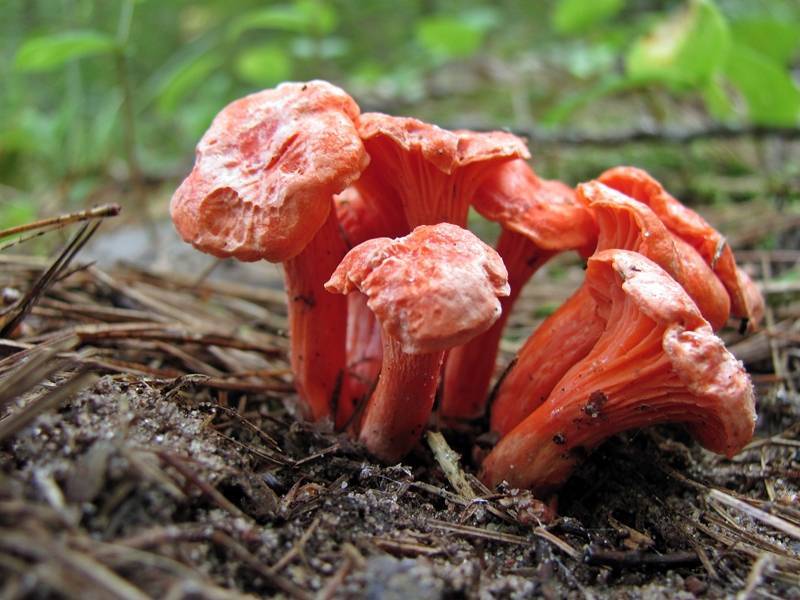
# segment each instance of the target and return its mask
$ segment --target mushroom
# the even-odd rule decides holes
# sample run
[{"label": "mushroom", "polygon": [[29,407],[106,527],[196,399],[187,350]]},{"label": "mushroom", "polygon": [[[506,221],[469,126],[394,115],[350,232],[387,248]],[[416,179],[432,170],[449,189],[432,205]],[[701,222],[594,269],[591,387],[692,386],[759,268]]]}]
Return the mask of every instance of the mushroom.
[{"label": "mushroom", "polygon": [[[404,235],[416,226],[447,222],[466,227],[469,205],[478,186],[497,166],[516,157],[529,157],[524,141],[510,133],[496,132],[449,131],[413,118],[397,117],[376,113],[361,114],[359,130],[371,159],[370,165],[356,182],[337,201],[337,210],[346,235],[353,245],[375,237],[395,237]],[[373,388],[380,368],[382,347],[375,343],[377,326],[359,298],[350,300],[347,359],[351,376],[347,393],[343,394],[337,424],[348,421],[359,398]]]},{"label": "mushroom", "polygon": [[483,415],[490,381],[494,371],[497,352],[504,327],[521,290],[538,269],[557,253],[568,250],[580,250],[585,256],[593,252],[597,238],[597,228],[586,204],[577,199],[574,190],[561,182],[540,179],[523,159],[517,159],[500,165],[487,178],[474,197],[473,205],[478,212],[488,220],[499,223],[502,228],[496,247],[509,272],[510,295],[501,300],[502,315],[491,328],[465,345],[451,351],[447,359],[440,412],[445,418],[472,419]]},{"label": "mushroom", "polygon": [[[529,154],[524,142],[513,134],[502,132],[449,131],[413,118],[391,116],[379,113],[365,113],[361,116],[359,130],[371,159],[370,167],[365,171],[365,178],[380,181],[382,186],[390,188],[401,202],[409,227],[447,222],[466,227],[468,209],[477,189],[491,170],[504,162],[517,158],[528,158]],[[377,204],[376,210],[393,213],[392,199],[381,193],[372,196]]]},{"label": "mushroom", "polygon": [[626,430],[662,423],[682,423],[706,449],[731,457],[750,440],[755,426],[754,391],[744,368],[725,348],[683,288],[656,264],[638,253],[622,250],[605,250],[589,259],[585,283],[604,323],[603,333],[589,353],[566,372],[545,402],[500,441],[483,463],[482,480],[492,486],[506,480],[512,487],[529,488],[538,494],[547,494],[562,485],[580,460],[610,436]]},{"label": "mushroom", "polygon": [[751,329],[757,328],[764,313],[764,302],[763,297],[744,272],[737,267],[733,253],[725,238],[697,213],[684,205],[665,190],[662,185],[645,171],[634,167],[622,166],[610,169],[601,174],[598,180],[608,186],[618,190],[648,205],[659,217],[669,230],[694,247],[711,267],[730,295],[731,313],[735,316],[746,319]]},{"label": "mushroom", "polygon": [[468,231],[451,224],[442,223],[432,226],[419,226],[408,235],[398,239],[378,238],[367,241],[349,251],[325,286],[329,291],[345,294],[358,290],[367,297],[367,304],[382,326],[383,363],[377,385],[369,399],[360,424],[359,439],[371,453],[385,461],[395,461],[408,452],[418,440],[431,412],[445,351],[466,341],[490,327],[501,313],[498,297],[509,294],[506,269],[497,253]]},{"label": "mushroom", "polygon": [[203,251],[222,258],[233,257],[243,261],[283,262],[288,300],[291,362],[303,416],[315,421],[331,416],[343,380],[345,360],[346,300],[326,293],[323,286],[347,250],[333,208],[333,197],[357,178],[369,160],[357,131],[359,107],[344,91],[322,80],[305,83],[286,83],[232,102],[219,113],[197,146],[194,169],[173,195],[170,210],[175,227],[183,239]]},{"label": "mushroom", "polygon": [[[588,290],[588,282],[540,325],[519,351],[515,361],[495,390],[492,406],[491,429],[503,435],[507,433],[544,401],[567,370],[590,351],[603,331],[603,321],[596,313],[596,304]],[[700,308],[704,317],[718,328],[726,322],[729,311],[729,300],[726,291],[696,250],[669,232],[654,212],[645,205],[598,182],[590,182],[577,186],[578,196],[593,210],[599,231],[597,251],[617,248],[639,252],[660,265],[683,287]]]}]

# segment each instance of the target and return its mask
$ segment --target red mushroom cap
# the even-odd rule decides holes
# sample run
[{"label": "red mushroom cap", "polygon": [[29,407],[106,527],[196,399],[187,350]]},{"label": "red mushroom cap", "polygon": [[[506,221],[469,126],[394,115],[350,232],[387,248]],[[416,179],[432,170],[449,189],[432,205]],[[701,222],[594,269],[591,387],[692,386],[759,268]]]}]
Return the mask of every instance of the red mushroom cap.
[{"label": "red mushroom cap", "polygon": [[513,134],[502,132],[449,131],[413,118],[391,116],[379,113],[366,113],[361,116],[359,130],[372,160],[370,171],[374,171],[376,177],[392,188],[402,202],[408,224],[412,227],[420,225],[448,222],[465,227],[468,208],[475,191],[490,169],[507,160],[530,157],[525,143]]},{"label": "red mushroom cap", "polygon": [[444,173],[450,174],[456,169],[473,163],[497,159],[508,159],[518,157],[529,158],[530,155],[524,142],[518,137],[510,133],[498,131],[486,132],[477,132],[466,130],[451,131],[410,117],[399,117],[378,113],[364,113],[361,117],[359,131],[364,141],[382,138],[389,140],[404,152],[417,154],[425,161],[431,164]]},{"label": "red mushroom cap", "polygon": [[[578,185],[578,195],[594,209],[601,233],[598,250],[617,248],[637,251],[658,264],[684,288],[714,329],[722,328],[728,318],[731,303],[725,289],[695,248],[670,231],[650,207],[597,181]],[[625,227],[626,222],[630,223],[630,227]]]},{"label": "red mushroom cap", "polygon": [[174,224],[182,238],[200,250],[221,257],[233,257],[245,261],[266,260],[279,263],[297,256],[324,224],[331,209],[331,198],[358,177],[369,161],[357,131],[359,107],[344,91],[324,81],[313,81],[306,83],[286,83],[232,102],[219,113],[197,146],[195,166],[173,196],[170,209]]},{"label": "red mushroom cap", "polygon": [[593,251],[597,236],[597,228],[591,213],[584,202],[579,199],[573,189],[560,181],[540,179],[524,160],[516,159],[498,166],[487,178],[479,189],[474,201],[474,207],[485,219],[502,224],[503,228],[525,236],[540,249],[558,251],[569,249],[581,249],[585,255]]},{"label": "red mushroom cap", "polygon": [[752,327],[757,327],[759,319],[759,306],[764,306],[759,294],[747,289],[747,282],[741,278],[741,271],[737,268],[733,252],[722,235],[697,213],[684,205],[664,189],[662,185],[645,171],[634,167],[621,166],[607,170],[599,177],[599,181],[632,197],[648,205],[672,232],[696,248],[703,258],[709,264],[725,287],[730,295],[731,311],[734,315],[748,319]]},{"label": "red mushroom cap", "polygon": [[362,243],[347,254],[325,287],[330,291],[346,294],[357,289],[368,297],[368,305],[381,323],[386,334],[398,340],[406,354],[420,354],[441,351],[462,343],[488,328],[500,316],[500,305],[496,297],[509,294],[506,270],[499,256],[470,232],[454,225],[442,223],[434,226],[420,226],[407,236],[398,239],[378,238]]}]

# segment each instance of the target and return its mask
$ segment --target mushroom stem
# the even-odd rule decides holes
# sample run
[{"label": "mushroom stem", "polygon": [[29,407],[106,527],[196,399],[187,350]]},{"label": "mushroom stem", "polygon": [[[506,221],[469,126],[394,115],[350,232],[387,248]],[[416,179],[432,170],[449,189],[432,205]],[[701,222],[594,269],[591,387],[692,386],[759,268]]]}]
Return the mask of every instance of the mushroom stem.
[{"label": "mushroom stem", "polygon": [[491,409],[491,430],[503,436],[516,426],[547,398],[555,385],[569,368],[588,353],[603,331],[603,321],[596,315],[596,304],[585,287],[581,287],[564,303],[541,324],[518,352],[517,361],[504,379],[497,384],[500,388],[499,393],[492,393],[495,399]]},{"label": "mushroom stem", "polygon": [[446,362],[441,410],[442,416],[449,419],[467,420],[480,417],[484,412],[489,385],[495,369],[495,364],[501,337],[513,307],[526,283],[556,252],[541,249],[527,237],[515,232],[503,229],[496,245],[496,250],[503,260],[508,272],[510,296],[500,298],[502,313],[492,327],[469,342],[450,351]]},{"label": "mushroom stem", "polygon": [[422,354],[410,354],[403,351],[401,342],[384,332],[382,337],[383,365],[377,386],[368,403],[361,425],[359,439],[373,455],[387,462],[397,461],[411,450],[425,427],[431,412],[439,379],[439,374],[445,353],[441,351]]},{"label": "mushroom stem", "polygon": [[381,370],[382,358],[381,326],[367,304],[367,298],[360,294],[351,294],[347,296],[348,305],[347,324],[347,356],[348,388],[339,405],[336,420],[336,430],[344,429],[353,423],[355,414],[370,395],[375,387]]},{"label": "mushroom stem", "polygon": [[347,322],[347,299],[340,295],[328,293],[323,286],[348,250],[339,228],[335,212],[332,206],[329,216],[308,245],[295,257],[284,262],[288,307],[291,364],[304,418],[316,421],[332,415],[339,424],[339,413],[346,410],[347,398],[341,398],[347,389],[345,369],[345,349]]}]

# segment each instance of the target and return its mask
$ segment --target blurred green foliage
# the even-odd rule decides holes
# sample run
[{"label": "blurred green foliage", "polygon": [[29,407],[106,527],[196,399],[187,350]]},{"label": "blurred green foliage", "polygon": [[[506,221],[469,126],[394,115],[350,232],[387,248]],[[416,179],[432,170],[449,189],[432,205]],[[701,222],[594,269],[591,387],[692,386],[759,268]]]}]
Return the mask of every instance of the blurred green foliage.
[{"label": "blurred green foliage", "polygon": [[[0,198],[22,199],[41,190],[57,190],[61,199],[78,205],[92,200],[94,191],[110,180],[134,185],[176,178],[187,169],[194,144],[220,108],[235,98],[286,79],[326,78],[350,90],[365,109],[410,114],[451,126],[528,128],[532,126],[595,130],[632,127],[639,121],[681,121],[681,107],[687,107],[694,120],[699,105],[703,119],[733,123],[797,127],[800,113],[800,90],[792,74],[800,51],[800,3],[795,0],[553,0],[536,2],[457,0],[414,0],[406,2],[330,0],[2,0],[0,14]],[[18,209],[0,211],[0,226],[21,214]]]}]

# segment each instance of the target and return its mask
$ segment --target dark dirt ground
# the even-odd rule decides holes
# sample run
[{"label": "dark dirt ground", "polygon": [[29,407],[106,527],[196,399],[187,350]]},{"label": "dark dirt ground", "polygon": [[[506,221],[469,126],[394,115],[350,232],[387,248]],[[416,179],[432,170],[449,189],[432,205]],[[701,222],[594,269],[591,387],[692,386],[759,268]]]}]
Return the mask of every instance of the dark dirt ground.
[{"label": "dark dirt ground", "polygon": [[[701,450],[679,427],[637,431],[616,437],[596,451],[559,494],[556,513],[526,492],[484,489],[474,477],[481,430],[443,431],[447,441],[461,455],[468,490],[453,488],[425,441],[399,466],[376,465],[343,437],[294,420],[289,411],[293,394],[285,357],[285,316],[281,291],[211,278],[128,267],[102,269],[76,261],[51,274],[51,283],[9,338],[0,340],[0,497],[0,598],[232,598],[273,596],[335,598],[690,598],[695,597],[800,598],[800,402],[796,392],[800,305],[796,280],[780,276],[800,259],[793,240],[792,214],[775,219],[755,205],[741,205],[727,222],[747,224],[729,237],[766,291],[771,305],[766,332],[741,338],[733,326],[724,334],[734,352],[748,365],[758,389],[760,417],[755,442],[731,461]],[[506,361],[533,324],[536,307],[559,302],[581,278],[581,267],[569,258],[553,265],[527,289],[503,346]],[[20,301],[53,261],[13,254],[1,256],[5,324],[24,303]],[[775,249],[757,251],[751,239],[758,227],[779,235]],[[265,279],[275,278],[275,269],[264,265]]]}]

